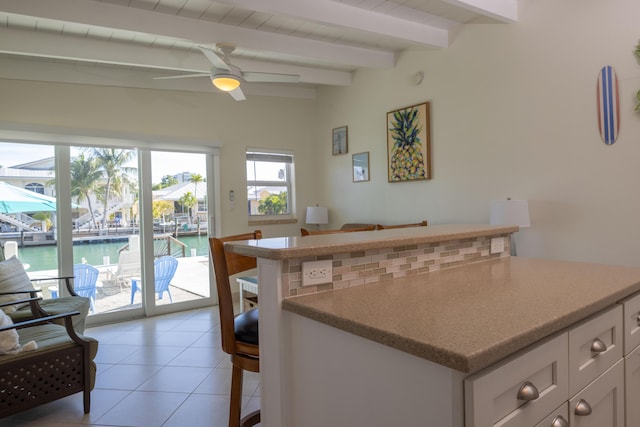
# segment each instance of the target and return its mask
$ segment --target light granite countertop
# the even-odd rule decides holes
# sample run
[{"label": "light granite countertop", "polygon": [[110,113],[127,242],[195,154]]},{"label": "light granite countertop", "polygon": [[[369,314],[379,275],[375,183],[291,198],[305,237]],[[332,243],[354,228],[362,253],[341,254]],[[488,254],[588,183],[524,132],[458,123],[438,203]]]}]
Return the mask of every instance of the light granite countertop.
[{"label": "light granite countertop", "polygon": [[465,373],[472,373],[490,365],[607,307],[640,290],[640,268],[513,257],[499,259],[437,271],[418,276],[290,298],[283,301],[284,309]]},{"label": "light granite countertop", "polygon": [[425,227],[416,227],[318,235],[281,237],[225,243],[225,247],[232,252],[248,256],[276,260],[328,255],[333,254],[407,245],[413,245],[504,234],[506,235],[518,231],[518,226],[492,226],[484,224],[446,224],[444,225],[432,225]]}]

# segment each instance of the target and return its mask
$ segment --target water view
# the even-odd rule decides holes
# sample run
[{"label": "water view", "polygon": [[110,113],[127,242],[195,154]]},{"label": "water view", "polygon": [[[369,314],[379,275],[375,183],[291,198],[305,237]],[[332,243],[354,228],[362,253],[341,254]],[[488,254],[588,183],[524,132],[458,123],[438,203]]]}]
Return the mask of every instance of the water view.
[{"label": "water view", "polygon": [[[79,263],[84,258],[89,265],[100,265],[104,264],[104,257],[108,256],[111,263],[117,263],[119,255],[118,250],[128,242],[126,240],[108,243],[90,243],[74,244],[73,249],[73,255],[74,263]],[[51,245],[43,245],[41,246],[28,246],[19,248],[19,258],[22,262],[31,265],[30,271],[53,270],[57,269],[57,250],[55,246]],[[207,235],[200,236],[182,236],[177,239],[187,246],[185,256],[191,256],[193,248],[198,256],[202,256],[207,255],[209,251]]]}]

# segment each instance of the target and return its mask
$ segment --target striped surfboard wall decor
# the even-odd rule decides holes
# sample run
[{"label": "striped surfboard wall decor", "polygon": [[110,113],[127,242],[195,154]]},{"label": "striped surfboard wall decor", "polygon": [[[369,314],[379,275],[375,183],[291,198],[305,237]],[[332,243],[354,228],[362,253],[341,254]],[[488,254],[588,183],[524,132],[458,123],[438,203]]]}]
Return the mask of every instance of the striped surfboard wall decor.
[{"label": "striped surfboard wall decor", "polygon": [[597,90],[598,112],[598,124],[601,137],[605,144],[610,145],[614,143],[618,136],[620,124],[619,109],[618,82],[617,76],[615,70],[610,66],[605,66],[600,71],[598,78]]}]

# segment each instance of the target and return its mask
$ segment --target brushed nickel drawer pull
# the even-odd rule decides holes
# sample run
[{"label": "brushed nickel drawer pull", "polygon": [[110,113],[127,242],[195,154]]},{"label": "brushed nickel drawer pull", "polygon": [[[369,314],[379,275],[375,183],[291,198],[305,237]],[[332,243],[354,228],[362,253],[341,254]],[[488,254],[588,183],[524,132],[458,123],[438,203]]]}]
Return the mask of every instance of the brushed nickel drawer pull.
[{"label": "brushed nickel drawer pull", "polygon": [[639,313],[636,318],[636,323],[637,321],[638,326],[640,326],[640,313]]},{"label": "brushed nickel drawer pull", "polygon": [[557,415],[553,420],[550,427],[569,427],[569,424],[561,415]]},{"label": "brushed nickel drawer pull", "polygon": [[532,383],[527,381],[520,388],[517,395],[517,400],[529,401],[536,400],[539,396],[539,391]]},{"label": "brushed nickel drawer pull", "polygon": [[575,415],[580,416],[587,416],[591,414],[592,413],[592,409],[588,403],[584,400],[580,399],[576,406],[574,411]]},{"label": "brushed nickel drawer pull", "polygon": [[592,343],[591,347],[591,351],[595,353],[601,353],[606,351],[607,350],[607,346],[604,342],[597,338],[595,338]]}]

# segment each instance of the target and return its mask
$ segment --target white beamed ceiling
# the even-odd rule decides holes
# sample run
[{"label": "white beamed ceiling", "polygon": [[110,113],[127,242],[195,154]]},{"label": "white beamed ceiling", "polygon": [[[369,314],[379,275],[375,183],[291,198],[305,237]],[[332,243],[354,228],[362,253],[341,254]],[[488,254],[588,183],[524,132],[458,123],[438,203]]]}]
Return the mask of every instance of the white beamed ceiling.
[{"label": "white beamed ceiling", "polygon": [[215,91],[206,77],[163,80],[155,80],[151,77],[210,72],[211,64],[197,47],[224,43],[236,46],[230,60],[244,71],[296,74],[301,76],[299,84],[242,84],[247,94],[282,94],[286,96],[313,97],[315,85],[350,85],[352,71],[362,68],[392,68],[399,52],[411,49],[446,49],[459,26],[474,23],[504,25],[517,21],[518,0],[224,0],[0,0],[0,78],[36,80],[132,87],[202,91]]}]

